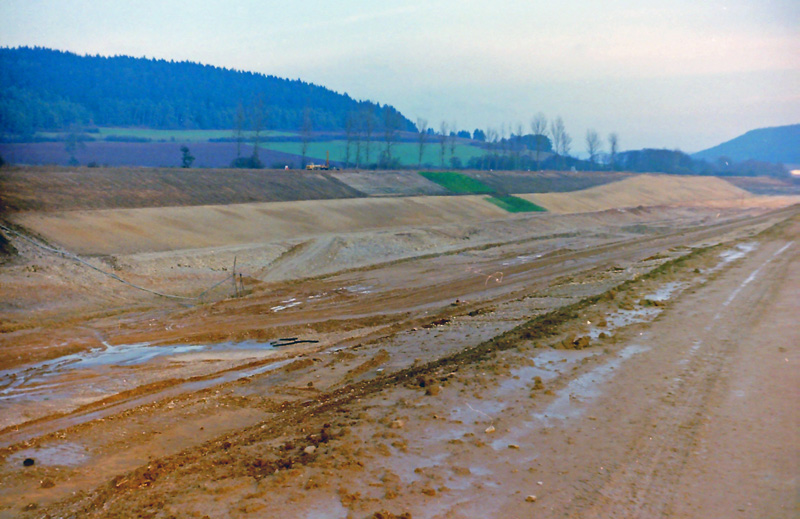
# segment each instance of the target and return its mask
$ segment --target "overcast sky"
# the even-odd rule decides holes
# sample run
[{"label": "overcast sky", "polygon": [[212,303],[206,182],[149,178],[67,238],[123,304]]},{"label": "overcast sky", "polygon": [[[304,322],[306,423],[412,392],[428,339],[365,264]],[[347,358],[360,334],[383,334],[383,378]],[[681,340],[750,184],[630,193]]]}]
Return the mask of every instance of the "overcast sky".
[{"label": "overcast sky", "polygon": [[617,131],[623,149],[653,147],[700,151],[754,128],[800,123],[800,0],[494,0],[490,2],[447,0],[377,2],[373,0],[216,1],[188,0],[0,0],[0,46],[41,46],[89,54],[142,56],[199,62],[312,82],[355,97],[392,104],[413,121],[422,116],[437,129],[443,120],[462,129],[528,127],[531,117],[540,111],[552,118],[562,115],[576,153],[583,152],[585,131],[591,127],[604,136]]}]

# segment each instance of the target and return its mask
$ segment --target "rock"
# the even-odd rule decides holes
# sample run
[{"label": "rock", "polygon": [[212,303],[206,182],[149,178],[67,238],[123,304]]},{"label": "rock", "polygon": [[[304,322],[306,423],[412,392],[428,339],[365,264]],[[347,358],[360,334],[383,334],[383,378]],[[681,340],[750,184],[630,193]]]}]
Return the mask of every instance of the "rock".
[{"label": "rock", "polygon": [[23,466],[25,467],[29,467],[34,465],[35,464],[35,460],[31,458],[26,458],[23,462]]},{"label": "rock", "polygon": [[405,424],[403,420],[398,418],[398,419],[392,421],[390,427],[394,429],[396,429],[403,428]]},{"label": "rock", "polygon": [[313,445],[308,445],[310,446],[305,447],[304,452],[306,454],[312,454],[316,451],[317,447]]},{"label": "rock", "polygon": [[536,502],[537,500],[537,496],[533,495],[528,495],[525,499],[526,502]]},{"label": "rock", "polygon": [[485,431],[487,434],[494,433],[496,429],[495,428],[493,425],[490,425],[489,427],[485,429]]},{"label": "rock", "polygon": [[47,478],[43,480],[42,480],[40,484],[40,488],[47,489],[52,488],[56,485],[52,479]]},{"label": "rock", "polygon": [[520,449],[519,445],[515,444],[509,444],[508,447],[509,449],[513,449],[517,450]]}]

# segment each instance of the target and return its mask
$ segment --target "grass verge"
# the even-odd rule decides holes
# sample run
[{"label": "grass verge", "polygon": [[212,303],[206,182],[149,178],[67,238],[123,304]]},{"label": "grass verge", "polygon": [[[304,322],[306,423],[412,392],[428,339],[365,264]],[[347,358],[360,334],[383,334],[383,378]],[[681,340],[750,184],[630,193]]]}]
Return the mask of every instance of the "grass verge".
[{"label": "grass verge", "polygon": [[444,187],[453,193],[462,194],[491,194],[495,192],[493,188],[479,181],[460,173],[443,171],[439,172],[425,171],[418,173],[425,178]]},{"label": "grass verge", "polygon": [[487,198],[486,200],[510,213],[533,212],[545,212],[546,209],[527,200],[510,195],[494,195]]}]

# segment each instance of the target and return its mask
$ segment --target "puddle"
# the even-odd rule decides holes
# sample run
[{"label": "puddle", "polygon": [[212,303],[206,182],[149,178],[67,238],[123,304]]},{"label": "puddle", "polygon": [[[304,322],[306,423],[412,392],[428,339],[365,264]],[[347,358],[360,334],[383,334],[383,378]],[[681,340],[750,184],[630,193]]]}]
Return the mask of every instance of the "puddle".
[{"label": "puddle", "polygon": [[88,461],[90,457],[86,447],[81,444],[70,442],[66,442],[48,447],[21,450],[9,456],[6,461],[8,465],[21,467],[25,459],[29,458],[34,460],[36,466],[62,466],[73,467],[81,465]]},{"label": "puddle", "polygon": [[339,290],[343,290],[352,294],[369,294],[374,291],[374,287],[367,285],[354,285],[352,286],[344,287]]},{"label": "puddle", "polygon": [[540,350],[532,359],[536,365],[512,369],[511,376],[506,378],[500,383],[497,394],[500,398],[521,390],[527,391],[532,386],[535,377],[539,377],[545,382],[554,379],[566,371],[570,370],[583,359],[597,355],[597,352],[586,350]]},{"label": "puddle", "polygon": [[[115,345],[104,343],[105,348],[97,348],[84,352],[73,354],[12,370],[0,370],[0,401],[26,396],[31,397],[36,393],[41,393],[42,398],[47,399],[51,396],[49,392],[57,383],[56,379],[68,375],[72,372],[82,370],[94,370],[93,379],[100,375],[100,368],[130,367],[144,364],[160,357],[170,357],[170,361],[181,361],[183,355],[186,360],[196,360],[197,353],[242,353],[251,352],[253,357],[261,356],[266,351],[273,350],[274,346],[272,342],[262,343],[251,341],[202,345],[165,345],[157,346],[146,343]],[[113,379],[119,379],[119,372],[107,375]]]},{"label": "puddle", "polygon": [[[588,335],[593,340],[597,340],[602,332],[608,335],[612,335],[615,330],[634,324],[650,322],[662,312],[662,308],[655,306],[642,306],[637,304],[633,309],[627,310],[618,310],[606,316],[606,326],[602,327],[594,326],[590,328]],[[643,299],[658,302],[662,302],[670,300],[676,294],[686,288],[687,284],[682,282],[670,282],[659,287],[655,292],[645,295]]]},{"label": "puddle", "polygon": [[560,390],[555,398],[542,413],[536,413],[532,416],[541,422],[548,423],[553,419],[565,420],[578,417],[584,412],[583,405],[602,395],[602,384],[608,381],[623,362],[637,354],[648,350],[649,347],[633,344],[620,351],[614,359],[589,371],[572,380],[564,389]]},{"label": "puddle", "polygon": [[[296,360],[295,357],[244,370],[228,371],[218,376],[203,380],[188,382],[167,388],[160,392],[147,394],[137,398],[106,406],[98,410],[88,413],[60,418],[50,421],[48,426],[50,430],[55,431],[115,414],[127,409],[133,408],[169,398],[173,398],[188,392],[194,392],[247,377],[254,376],[278,369]],[[0,442],[0,449],[29,439],[38,435],[34,427],[33,430],[24,429],[6,434]],[[68,411],[75,406],[74,402],[76,397],[73,389],[69,387],[64,387],[57,391],[50,391],[51,399],[57,403],[61,401],[67,402],[71,407],[63,407],[60,411]],[[36,400],[32,400],[35,405],[39,405]]]},{"label": "puddle", "polygon": [[747,243],[739,243],[733,248],[722,252],[719,256],[722,261],[712,269],[712,271],[720,268],[726,264],[741,258],[754,250],[758,247],[758,243],[754,242],[749,242]]},{"label": "puddle", "polygon": [[476,400],[469,402],[464,406],[454,407],[450,412],[449,418],[455,421],[459,421],[465,424],[488,423],[492,422],[508,405],[491,398],[483,400]]},{"label": "puddle", "polygon": [[535,255],[524,255],[518,256],[514,259],[503,262],[501,266],[512,266],[516,265],[525,264],[533,261],[542,257],[542,254]]},{"label": "puddle", "polygon": [[295,298],[291,298],[281,302],[282,304],[274,306],[270,308],[272,312],[278,312],[290,308],[301,305],[303,303]]},{"label": "puddle", "polygon": [[393,453],[391,460],[391,466],[389,468],[407,485],[420,480],[423,476],[415,471],[421,469],[441,466],[446,465],[445,461],[450,455],[447,453],[441,453],[431,457],[413,454],[399,453]]},{"label": "puddle", "polygon": [[669,282],[658,288],[654,293],[646,295],[645,299],[662,302],[671,299],[675,293],[683,290],[688,285],[683,282]]}]

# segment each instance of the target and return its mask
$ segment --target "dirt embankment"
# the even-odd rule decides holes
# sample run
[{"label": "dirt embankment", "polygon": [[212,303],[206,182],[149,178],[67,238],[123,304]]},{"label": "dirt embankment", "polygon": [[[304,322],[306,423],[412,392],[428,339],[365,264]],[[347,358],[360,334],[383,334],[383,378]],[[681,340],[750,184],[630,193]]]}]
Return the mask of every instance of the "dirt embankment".
[{"label": "dirt embankment", "polygon": [[305,236],[411,226],[474,222],[505,217],[509,214],[478,196],[461,197],[439,197],[365,198],[188,207],[150,208],[48,213],[24,213],[11,216],[15,222],[77,252],[101,254],[129,253],[209,247],[293,239]]},{"label": "dirt embankment", "polygon": [[572,193],[544,193],[521,196],[545,208],[549,211],[562,214],[608,210],[614,208],[676,204],[677,203],[699,203],[718,200],[743,200],[753,195],[719,178],[666,175],[653,175],[647,174],[637,176]]},{"label": "dirt embankment", "polygon": [[273,170],[219,170],[199,169],[24,167],[10,167],[0,170],[0,208],[7,212],[93,210],[100,209],[238,204],[242,203],[352,198],[366,196],[329,175],[316,172]]}]

